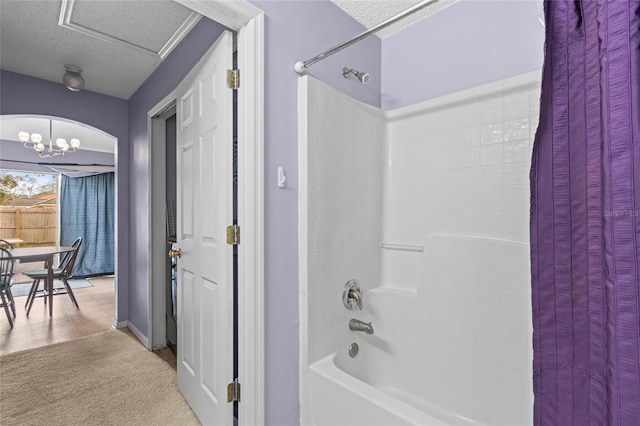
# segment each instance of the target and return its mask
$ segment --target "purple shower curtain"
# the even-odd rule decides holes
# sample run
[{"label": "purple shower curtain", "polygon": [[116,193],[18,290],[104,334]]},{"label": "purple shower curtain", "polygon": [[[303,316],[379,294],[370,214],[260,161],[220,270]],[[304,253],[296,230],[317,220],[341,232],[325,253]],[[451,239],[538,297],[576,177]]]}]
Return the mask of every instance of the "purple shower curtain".
[{"label": "purple shower curtain", "polygon": [[640,425],[640,0],[545,1],[546,36],[540,123],[535,139],[531,176],[531,242],[534,363],[534,425]]}]

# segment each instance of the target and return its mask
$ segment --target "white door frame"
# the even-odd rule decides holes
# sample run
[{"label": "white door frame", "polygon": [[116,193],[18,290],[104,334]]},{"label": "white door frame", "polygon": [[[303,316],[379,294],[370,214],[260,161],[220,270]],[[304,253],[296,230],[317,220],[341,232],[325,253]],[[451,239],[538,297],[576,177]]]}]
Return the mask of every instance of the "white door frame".
[{"label": "white door frame", "polygon": [[[239,268],[238,285],[239,381],[242,387],[242,398],[239,404],[239,425],[264,425],[264,212],[264,190],[263,186],[264,166],[264,18],[263,11],[244,0],[226,1],[198,0],[174,0],[179,3],[237,32],[237,65],[241,75],[241,85],[238,91],[238,223],[242,230],[242,240],[238,248]],[[166,278],[165,260],[167,256],[164,249],[165,243],[164,233],[153,232],[153,221],[149,220],[149,312],[148,347],[153,348],[164,335],[164,303],[154,309],[155,302],[164,297]],[[164,158],[164,135],[164,122],[154,117],[176,101],[173,91],[148,113],[148,131],[150,160],[149,175],[149,199],[150,212],[165,212],[165,204],[158,206],[153,194],[164,190],[165,184],[151,179],[165,168],[164,161],[156,161]],[[154,155],[154,146],[163,151]],[[160,226],[165,227],[165,221]]]},{"label": "white door frame", "polygon": [[165,179],[166,175],[166,121],[169,117],[167,112],[176,108],[176,91],[174,90],[148,112],[149,153],[150,157],[149,178],[149,204],[150,208],[149,229],[149,312],[148,331],[146,345],[148,349],[154,350],[166,347],[166,322],[165,318],[166,306],[166,285],[168,266],[166,228],[167,230],[166,193]]}]

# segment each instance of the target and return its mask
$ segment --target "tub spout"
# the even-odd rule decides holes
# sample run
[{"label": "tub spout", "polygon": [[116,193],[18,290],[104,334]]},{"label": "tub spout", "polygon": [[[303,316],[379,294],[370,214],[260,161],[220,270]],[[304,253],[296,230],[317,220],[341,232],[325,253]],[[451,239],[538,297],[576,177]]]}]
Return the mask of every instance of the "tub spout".
[{"label": "tub spout", "polygon": [[355,319],[351,319],[349,323],[349,329],[353,331],[361,331],[367,334],[373,335],[374,331],[373,327],[371,323],[366,323],[362,321]]}]

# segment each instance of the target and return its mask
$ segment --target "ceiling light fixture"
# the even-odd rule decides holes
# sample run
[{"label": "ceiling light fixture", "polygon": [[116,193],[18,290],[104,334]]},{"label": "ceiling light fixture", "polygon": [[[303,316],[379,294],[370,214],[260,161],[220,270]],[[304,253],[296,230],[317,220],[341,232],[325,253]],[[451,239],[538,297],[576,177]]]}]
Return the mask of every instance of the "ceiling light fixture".
[{"label": "ceiling light fixture", "polygon": [[49,120],[49,144],[48,149],[42,142],[42,136],[38,133],[29,133],[24,131],[18,132],[18,138],[23,144],[25,148],[33,149],[38,153],[41,158],[58,156],[76,152],[80,145],[80,141],[78,139],[74,138],[68,142],[63,138],[57,138],[55,144],[53,144],[52,129],[52,120]]},{"label": "ceiling light fixture", "polygon": [[63,80],[62,80],[64,84],[69,90],[74,91],[79,91],[83,89],[85,85],[85,81],[80,73],[84,70],[78,67],[73,65],[65,64],[66,73],[63,76]]}]

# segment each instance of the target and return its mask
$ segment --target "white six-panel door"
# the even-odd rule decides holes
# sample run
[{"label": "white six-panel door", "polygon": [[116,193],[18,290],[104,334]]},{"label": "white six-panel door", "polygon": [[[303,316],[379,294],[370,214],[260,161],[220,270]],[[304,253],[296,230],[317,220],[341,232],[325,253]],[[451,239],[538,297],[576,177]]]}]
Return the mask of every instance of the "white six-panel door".
[{"label": "white six-panel door", "polygon": [[232,425],[232,404],[227,403],[226,387],[233,379],[232,341],[233,337],[232,308],[233,286],[232,246],[226,244],[226,227],[232,224],[232,145],[233,141],[232,108],[233,93],[226,85],[226,71],[232,68],[232,34],[226,30],[177,88],[177,185],[177,245],[181,252],[178,262],[178,363],[177,367],[178,387],[204,425]]}]

